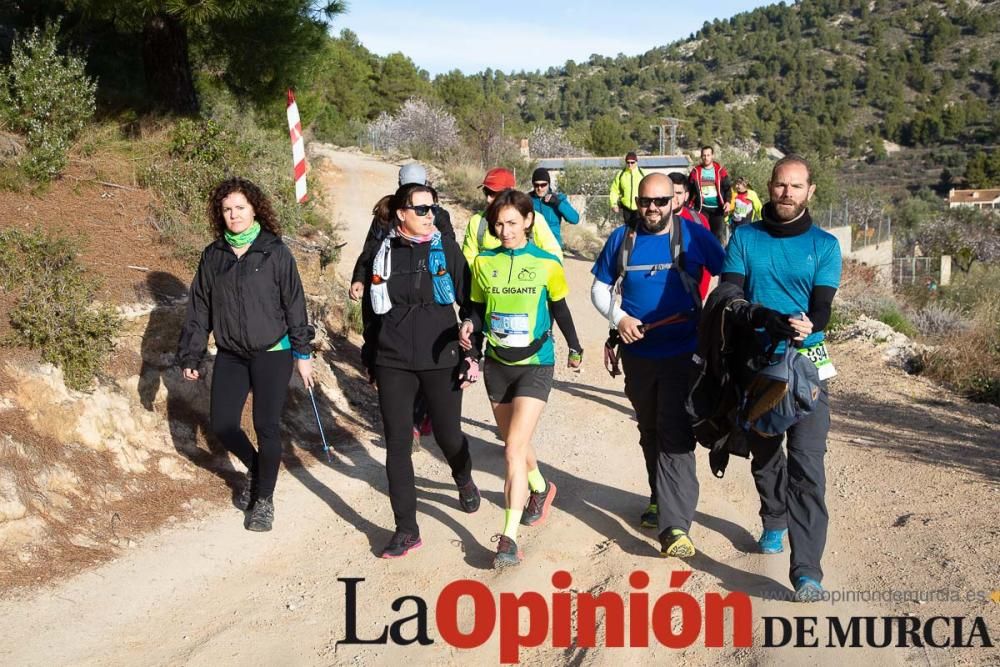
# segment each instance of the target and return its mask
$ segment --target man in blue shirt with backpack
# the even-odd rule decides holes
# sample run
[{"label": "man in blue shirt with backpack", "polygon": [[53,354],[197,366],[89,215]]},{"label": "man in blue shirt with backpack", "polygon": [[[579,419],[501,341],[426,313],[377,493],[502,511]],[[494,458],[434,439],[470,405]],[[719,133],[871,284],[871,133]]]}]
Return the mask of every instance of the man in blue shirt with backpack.
[{"label": "man in blue shirt with backpack", "polygon": [[[658,529],[662,556],[691,557],[696,552],[688,535],[700,492],[695,469],[695,439],[685,406],[701,302],[698,284],[704,272],[717,276],[721,270],[725,251],[710,231],[699,224],[674,215],[673,184],[665,174],[649,174],[640,181],[636,203],[641,217],[637,227],[620,226],[611,234],[593,268],[592,302],[620,337],[626,394],[635,409],[650,490],[650,504],[640,518],[642,527]],[[622,298],[620,307],[613,299],[619,284]]]}]

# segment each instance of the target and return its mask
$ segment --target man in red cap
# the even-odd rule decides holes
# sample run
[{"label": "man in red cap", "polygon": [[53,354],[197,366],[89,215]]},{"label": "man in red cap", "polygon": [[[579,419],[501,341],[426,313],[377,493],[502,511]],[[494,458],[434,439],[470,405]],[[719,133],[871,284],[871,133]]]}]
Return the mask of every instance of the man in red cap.
[{"label": "man in red cap", "polygon": [[[487,224],[483,211],[479,211],[470,218],[462,245],[463,254],[470,265],[481,251],[495,248],[500,246],[499,238],[487,233]],[[487,206],[491,203],[499,192],[508,189],[516,189],[516,179],[511,171],[498,167],[488,171],[480,187],[484,194]],[[543,218],[542,224],[532,225],[530,240],[541,249],[558,257],[561,261],[563,257],[561,247]]]}]

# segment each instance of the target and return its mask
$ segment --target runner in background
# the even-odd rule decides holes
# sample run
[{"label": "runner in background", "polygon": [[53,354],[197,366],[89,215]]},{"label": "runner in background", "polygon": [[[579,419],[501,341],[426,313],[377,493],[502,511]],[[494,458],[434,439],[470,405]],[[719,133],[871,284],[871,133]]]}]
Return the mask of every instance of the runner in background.
[{"label": "runner in background", "polygon": [[[687,203],[690,199],[690,182],[682,173],[672,172],[667,176],[672,182],[673,200],[673,214],[702,226],[711,232],[710,224],[706,216],[689,207]],[[705,299],[709,291],[713,277],[711,273],[704,271],[699,284],[699,291],[701,298]]]},{"label": "runner in background", "polygon": [[730,200],[730,212],[729,217],[730,233],[734,232],[736,228],[743,224],[760,220],[761,216],[762,204],[756,192],[750,188],[748,178],[740,177],[735,180]]},{"label": "runner in background", "polygon": [[631,151],[625,155],[625,168],[618,172],[613,180],[610,188],[609,203],[612,210],[616,213],[621,211],[623,218],[623,223],[627,226],[633,228],[638,224],[639,216],[635,199],[638,193],[639,183],[645,175],[643,171],[638,165],[638,159],[635,152]]},{"label": "runner in background", "polygon": [[692,169],[689,176],[691,187],[691,207],[705,215],[709,220],[712,232],[723,246],[726,244],[726,234],[725,217],[730,209],[731,185],[727,171],[722,165],[714,161],[714,148],[706,145],[701,148],[701,162]]},{"label": "runner in background", "polygon": [[[470,266],[481,251],[499,248],[501,244],[500,240],[489,232],[488,224],[483,211],[479,211],[472,216],[467,227],[462,246],[463,253]],[[516,188],[516,182],[513,172],[503,168],[494,168],[487,173],[480,187],[483,192],[487,206],[493,202],[497,194],[503,190]],[[561,246],[547,225],[539,225],[530,229],[529,238],[537,247],[557,257],[561,262],[563,258]]]},{"label": "runner in background", "polygon": [[540,215],[551,230],[556,241],[562,246],[561,225],[562,220],[574,226],[579,223],[580,218],[579,214],[571,204],[566,195],[552,190],[551,185],[551,178],[548,170],[543,168],[537,168],[532,175],[532,190],[530,194],[536,214]]},{"label": "runner in background", "polygon": [[473,262],[471,300],[475,305],[476,316],[461,323],[460,339],[464,348],[478,351],[484,336],[486,341],[484,376],[487,391],[505,448],[506,465],[504,527],[498,539],[494,568],[519,564],[524,556],[516,544],[518,525],[535,526],[548,517],[557,486],[541,474],[532,438],[552,386],[555,354],[551,333],[552,321],[557,323],[569,346],[568,367],[579,368],[582,362],[582,351],[566,300],[568,288],[561,260],[528,241],[528,235],[536,219],[530,196],[511,189],[499,192],[485,212],[490,229],[489,233],[500,241],[502,247],[481,252]]},{"label": "runner in background", "polygon": [[377,389],[385,437],[389,495],[395,521],[395,532],[380,554],[384,558],[399,558],[422,545],[416,514],[416,495],[412,458],[411,433],[414,401],[422,393],[431,417],[435,439],[451,469],[458,492],[459,507],[468,514],[477,511],[481,496],[472,478],[469,446],[460,426],[463,389],[478,378],[478,362],[459,349],[455,306],[468,307],[469,271],[457,243],[438,232],[432,222],[436,209],[434,189],[416,183],[401,186],[391,198],[381,200],[375,212],[382,226],[389,229],[368,266],[366,292],[371,307],[365,310],[364,342],[361,359]]}]

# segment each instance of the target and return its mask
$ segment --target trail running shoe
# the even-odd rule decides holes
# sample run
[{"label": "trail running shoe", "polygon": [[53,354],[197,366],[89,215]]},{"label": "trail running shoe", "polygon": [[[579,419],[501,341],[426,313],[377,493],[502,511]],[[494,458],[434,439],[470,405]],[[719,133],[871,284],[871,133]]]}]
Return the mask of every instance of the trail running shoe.
[{"label": "trail running shoe", "polygon": [[824,590],[820,582],[809,577],[802,576],[797,578],[795,582],[795,588],[794,599],[798,602],[816,602],[822,600],[824,595]]},{"label": "trail running shoe", "polygon": [[658,506],[654,503],[650,503],[640,517],[640,524],[641,528],[654,529],[658,527]]},{"label": "trail running shoe", "polygon": [[546,479],[546,488],[540,492],[531,492],[528,500],[524,508],[520,521],[521,524],[527,526],[534,526],[539,525],[545,521],[550,513],[552,504],[557,491],[556,485],[550,481]]},{"label": "trail running shoe", "polygon": [[783,540],[788,529],[776,529],[772,530],[764,529],[758,542],[762,554],[776,554],[783,552]]},{"label": "trail running shoe", "polygon": [[243,511],[247,511],[252,507],[256,494],[256,490],[253,482],[251,473],[248,472],[246,475],[239,493],[235,498],[233,502],[237,508]]},{"label": "trail running shoe", "polygon": [[396,530],[389,542],[383,549],[380,555],[381,558],[389,559],[402,557],[422,546],[422,541],[419,535],[412,535],[406,532]]},{"label": "trail running shoe", "polygon": [[493,541],[498,541],[497,552],[494,558],[493,565],[493,569],[501,569],[512,566],[518,565],[523,559],[523,553],[518,548],[515,542],[510,538],[503,534],[494,536]]},{"label": "trail running shoe", "polygon": [[695,549],[692,542],[686,532],[677,528],[669,528],[661,538],[661,556],[668,557],[688,558],[695,556]]},{"label": "trail running shoe", "polygon": [[273,497],[263,497],[257,499],[253,506],[247,526],[248,530],[256,532],[266,532],[272,529],[274,514]]},{"label": "trail running shoe", "polygon": [[481,497],[478,489],[474,482],[470,479],[467,483],[458,487],[458,498],[461,509],[465,512],[470,514],[476,512],[480,506]]}]

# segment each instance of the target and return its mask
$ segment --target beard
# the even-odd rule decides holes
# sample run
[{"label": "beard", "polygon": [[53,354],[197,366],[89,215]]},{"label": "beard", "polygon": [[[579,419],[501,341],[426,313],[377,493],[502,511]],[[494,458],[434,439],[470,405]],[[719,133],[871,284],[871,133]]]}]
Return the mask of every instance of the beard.
[{"label": "beard", "polygon": [[647,218],[643,217],[642,222],[644,228],[648,233],[656,234],[664,230],[668,224],[672,216],[661,214],[660,219],[654,222],[650,222]]},{"label": "beard", "polygon": [[780,201],[775,202],[773,208],[774,214],[777,220],[783,223],[792,221],[802,215],[806,208],[808,202],[798,203],[790,200]]}]

